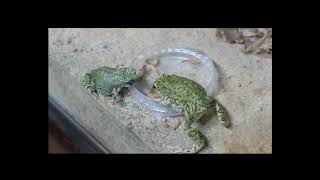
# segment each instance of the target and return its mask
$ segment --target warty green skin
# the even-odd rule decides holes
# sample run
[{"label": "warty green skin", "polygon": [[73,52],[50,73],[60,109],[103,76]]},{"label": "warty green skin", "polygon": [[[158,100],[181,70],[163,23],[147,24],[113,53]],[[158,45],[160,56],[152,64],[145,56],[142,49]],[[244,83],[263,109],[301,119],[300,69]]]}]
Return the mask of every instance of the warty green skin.
[{"label": "warty green skin", "polygon": [[184,128],[188,136],[193,140],[194,144],[192,148],[188,149],[180,149],[175,153],[195,153],[201,150],[205,144],[205,139],[201,132],[195,129],[191,128],[191,124],[195,121],[199,119],[202,115],[206,113],[209,108],[214,107],[216,110],[219,121],[227,128],[231,126],[230,120],[227,115],[227,113],[223,106],[212,96],[206,96],[206,92],[202,86],[196,82],[187,78],[174,75],[163,74],[154,82],[153,87],[158,94],[159,94],[161,99],[159,103],[170,106],[174,109],[182,113],[185,119],[184,124]]},{"label": "warty green skin", "polygon": [[93,70],[90,72],[85,74],[83,80],[82,79],[82,84],[89,92],[97,97],[100,94],[104,96],[111,96],[117,101],[119,101],[123,99],[118,95],[120,91],[124,88],[129,87],[135,81],[139,79],[139,78],[136,73],[135,69],[129,68],[113,68],[104,66]]}]

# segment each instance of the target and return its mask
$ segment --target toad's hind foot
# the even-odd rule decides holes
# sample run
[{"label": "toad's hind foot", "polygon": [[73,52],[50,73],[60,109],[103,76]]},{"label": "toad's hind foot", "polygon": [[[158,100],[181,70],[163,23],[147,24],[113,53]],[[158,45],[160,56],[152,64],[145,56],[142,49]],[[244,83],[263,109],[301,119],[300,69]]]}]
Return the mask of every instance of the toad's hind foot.
[{"label": "toad's hind foot", "polygon": [[202,148],[203,147],[195,144],[194,144],[192,148],[185,148],[173,147],[167,146],[168,148],[172,148],[177,149],[172,153],[179,154],[193,154],[199,152]]},{"label": "toad's hind foot", "polygon": [[218,119],[221,124],[223,124],[226,128],[230,128],[231,126],[231,121],[227,112],[225,108],[218,102],[216,102],[215,105],[216,110]]},{"label": "toad's hind foot", "polygon": [[172,147],[168,146],[166,147],[178,149],[173,153],[184,154],[193,154],[198,152],[204,147],[205,143],[205,139],[201,133],[201,132],[195,129],[189,128],[190,129],[186,129],[186,131],[187,135],[191,138],[194,143],[192,147],[193,148],[186,148]]}]

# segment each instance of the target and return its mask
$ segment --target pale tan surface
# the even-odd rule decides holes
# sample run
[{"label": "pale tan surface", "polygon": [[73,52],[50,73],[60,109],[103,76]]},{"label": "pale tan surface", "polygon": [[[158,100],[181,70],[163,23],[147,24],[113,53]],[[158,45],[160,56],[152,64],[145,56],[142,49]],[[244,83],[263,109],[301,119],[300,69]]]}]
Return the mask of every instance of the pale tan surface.
[{"label": "pale tan surface", "polygon": [[[164,146],[191,146],[191,141],[184,135],[182,126],[174,131],[175,124],[182,118],[168,118],[167,126],[160,118],[149,112],[140,108],[132,101],[132,97],[127,97],[128,105],[124,107],[113,105],[111,101],[105,98],[101,102],[97,102],[91,97],[87,95],[78,83],[83,75],[91,69],[103,66],[129,66],[134,57],[138,55],[144,49],[156,45],[162,45],[177,42],[184,42],[186,46],[199,48],[213,58],[216,65],[219,69],[220,81],[220,88],[217,97],[228,110],[232,117],[233,129],[227,130],[217,122],[215,114],[208,118],[205,123],[195,123],[208,139],[209,144],[199,153],[272,153],[272,60],[252,55],[245,55],[240,51],[241,45],[232,45],[218,41],[215,36],[216,29],[49,29],[49,93],[53,94],[66,104],[79,120],[82,125],[87,129],[103,144],[117,153],[172,152]],[[70,75],[67,81],[63,79]],[[67,76],[58,72],[63,71]]]}]

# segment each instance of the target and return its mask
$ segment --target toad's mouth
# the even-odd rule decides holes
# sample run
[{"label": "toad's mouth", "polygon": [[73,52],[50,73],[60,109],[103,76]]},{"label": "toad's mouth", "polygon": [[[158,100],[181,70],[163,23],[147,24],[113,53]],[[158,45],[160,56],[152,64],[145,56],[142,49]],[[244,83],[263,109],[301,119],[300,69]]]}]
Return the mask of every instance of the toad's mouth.
[{"label": "toad's mouth", "polygon": [[126,83],[129,85],[134,85],[132,84],[136,81],[133,80],[131,80]]}]

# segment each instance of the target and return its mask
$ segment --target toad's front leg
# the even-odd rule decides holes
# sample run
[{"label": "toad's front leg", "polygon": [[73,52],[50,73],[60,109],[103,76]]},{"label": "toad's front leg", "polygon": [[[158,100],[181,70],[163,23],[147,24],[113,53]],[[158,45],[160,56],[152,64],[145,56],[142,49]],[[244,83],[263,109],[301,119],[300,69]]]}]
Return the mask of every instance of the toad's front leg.
[{"label": "toad's front leg", "polygon": [[124,88],[120,88],[113,90],[112,97],[113,101],[117,104],[121,106],[125,106],[126,104],[125,100],[124,100],[126,95],[128,94],[129,90],[127,87],[122,87]]},{"label": "toad's front leg", "polygon": [[193,128],[191,128],[192,120],[191,121],[187,113],[184,113],[186,120],[185,118],[184,128],[186,133],[192,140],[194,144],[193,144],[192,148],[177,148],[179,149],[173,152],[176,153],[180,153],[189,154],[193,154],[198,152],[204,147],[205,143],[205,139],[203,135],[200,131]]},{"label": "toad's front leg", "polygon": [[205,143],[205,139],[201,132],[195,129],[191,128],[186,130],[187,135],[192,139],[194,143],[192,147],[193,148],[185,148],[171,147],[167,146],[170,148],[174,148],[179,150],[174,151],[174,153],[181,154],[193,154],[198,152],[204,147]]},{"label": "toad's front leg", "polygon": [[112,100],[113,98],[114,103],[118,104],[116,105],[125,106],[126,104],[126,103],[123,96],[119,94],[115,95],[112,95]]}]

